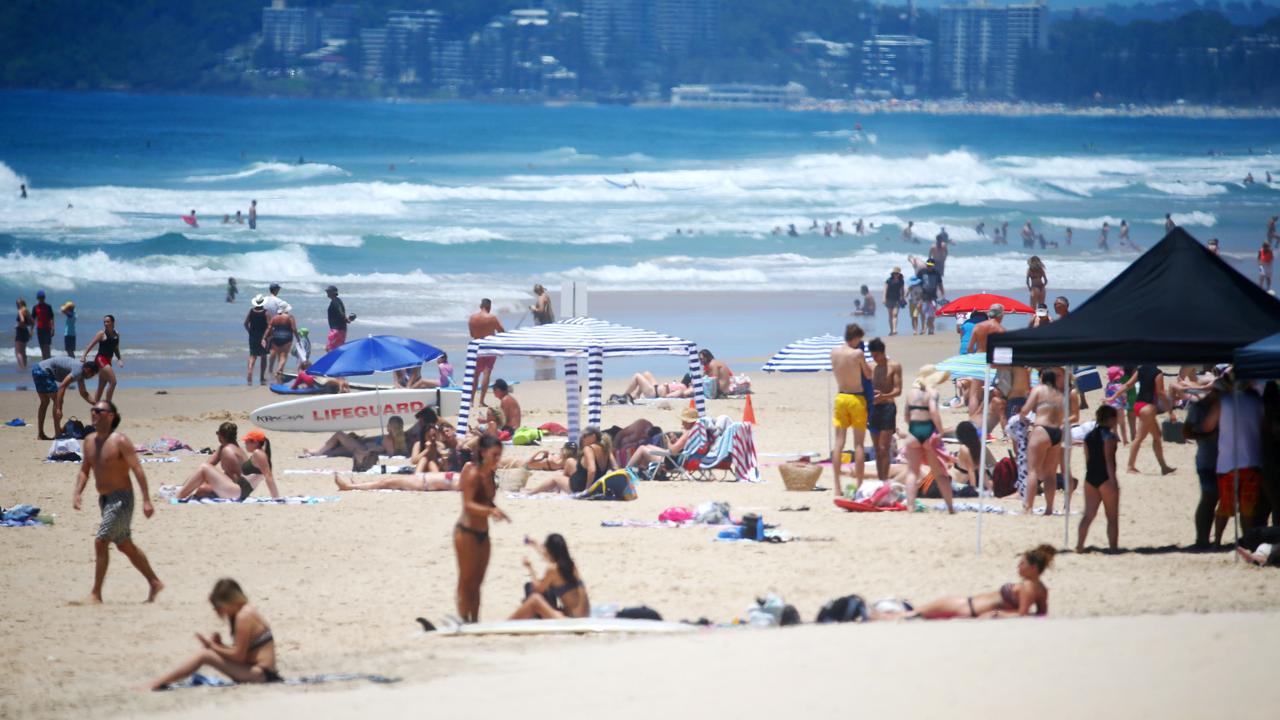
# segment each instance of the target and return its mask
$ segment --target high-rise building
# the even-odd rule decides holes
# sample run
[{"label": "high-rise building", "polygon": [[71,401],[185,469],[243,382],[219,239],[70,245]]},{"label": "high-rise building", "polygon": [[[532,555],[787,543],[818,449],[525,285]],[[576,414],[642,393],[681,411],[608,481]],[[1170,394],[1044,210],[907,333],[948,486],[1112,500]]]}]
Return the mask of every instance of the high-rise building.
[{"label": "high-rise building", "polygon": [[353,4],[335,4],[324,8],[320,11],[319,26],[320,42],[328,42],[338,40],[351,40],[356,34],[359,7]]},{"label": "high-rise building", "polygon": [[287,59],[294,59],[300,55],[316,48],[320,41],[319,25],[316,13],[310,8],[289,8],[284,0],[273,0],[272,5],[262,9],[262,23],[263,41],[269,44],[272,49]]},{"label": "high-rise building", "polygon": [[432,44],[438,36],[443,22],[443,15],[437,10],[414,11],[394,10],[387,13],[386,33],[386,74],[391,75],[400,83],[411,84],[430,80],[430,61]]},{"label": "high-rise building", "polygon": [[861,59],[861,85],[872,93],[896,97],[913,97],[926,91],[931,86],[931,70],[932,42],[921,38],[903,35],[877,35],[863,42]]},{"label": "high-rise building", "polygon": [[385,28],[367,28],[360,31],[360,43],[363,53],[363,63],[362,72],[365,78],[372,80],[376,80],[384,78],[386,74],[386,52],[388,32]]},{"label": "high-rise building", "polygon": [[583,0],[584,40],[588,54],[592,62],[599,66],[606,66],[612,61],[638,60],[647,50],[649,30],[648,16],[649,4],[646,0]]},{"label": "high-rise building", "polygon": [[986,97],[1010,97],[1014,95],[1017,76],[1024,49],[1047,49],[1047,5],[1043,2],[1005,6],[988,5],[980,0],[964,5],[944,5],[939,11],[939,71],[941,88],[944,92]]},{"label": "high-rise building", "polygon": [[675,60],[691,55],[711,55],[719,49],[720,0],[653,0],[652,11],[653,44],[655,49],[660,55],[659,60]]}]

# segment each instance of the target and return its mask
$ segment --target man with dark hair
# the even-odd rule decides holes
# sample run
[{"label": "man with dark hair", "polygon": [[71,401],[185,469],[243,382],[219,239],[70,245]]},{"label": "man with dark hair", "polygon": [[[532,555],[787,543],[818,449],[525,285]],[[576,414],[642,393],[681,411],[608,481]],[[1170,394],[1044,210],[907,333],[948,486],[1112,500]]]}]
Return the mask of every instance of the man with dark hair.
[{"label": "man with dark hair", "polygon": [[48,360],[52,356],[51,347],[52,339],[54,332],[54,314],[52,306],[46,300],[45,290],[39,290],[36,295],[37,302],[31,311],[35,325],[38,343],[41,351],[42,359]]},{"label": "man with dark hair", "polygon": [[1058,320],[1062,319],[1068,315],[1070,306],[1069,301],[1065,296],[1058,296],[1054,302],[1054,310]]},{"label": "man with dark hair", "polygon": [[326,294],[330,301],[327,312],[329,328],[326,345],[326,352],[331,351],[345,344],[348,325],[356,319],[356,315],[347,313],[344,302],[338,296],[338,288],[330,284],[326,289]]},{"label": "man with dark hair", "polygon": [[49,404],[53,403],[54,437],[62,432],[63,407],[66,391],[74,380],[78,384],[79,393],[86,403],[93,404],[85,386],[85,379],[93,378],[99,373],[100,367],[96,361],[79,361],[72,357],[60,356],[42,361],[32,368],[31,374],[40,403],[38,410],[38,437],[42,440],[53,439],[45,434],[45,419]]},{"label": "man with dark hair", "polygon": [[872,371],[874,394],[868,426],[872,436],[878,480],[884,481],[888,479],[888,471],[891,459],[892,438],[896,430],[896,399],[902,392],[902,368],[900,363],[891,360],[887,357],[885,343],[879,338],[875,338],[868,343],[867,347],[872,356],[874,363]]},{"label": "man with dark hair", "polygon": [[925,266],[917,272],[917,276],[920,280],[920,286],[922,297],[921,315],[929,335],[934,333],[938,297],[945,296],[942,275],[938,268],[935,260],[931,258],[925,262]]},{"label": "man with dark hair", "polygon": [[503,426],[501,430],[513,433],[522,425],[522,410],[517,400],[511,392],[510,387],[506,381],[501,378],[494,382],[492,388],[495,396],[498,400],[503,420]]},{"label": "man with dark hair", "polygon": [[147,602],[152,602],[164,586],[153,571],[145,554],[131,540],[131,522],[135,497],[130,482],[130,472],[136,479],[141,493],[143,513],[146,518],[152,517],[154,513],[145,476],[132,442],[124,434],[115,432],[121,420],[118,410],[111,401],[101,401],[91,408],[94,431],[84,439],[84,459],[78,471],[73,499],[73,508],[80,511],[82,494],[92,471],[103,520],[95,538],[95,578],[89,601],[96,604],[102,602],[102,588],[109,562],[109,545],[114,543],[142,574],[150,586]]},{"label": "man with dark hair", "polygon": [[834,493],[838,497],[844,497],[844,489],[841,484],[842,456],[849,429],[853,428],[855,469],[858,485],[863,481],[865,469],[864,437],[867,426],[868,410],[862,381],[871,375],[871,371],[866,362],[861,344],[864,332],[858,324],[848,324],[844,334],[845,344],[832,349],[830,356],[831,364],[838,390],[833,409],[833,424],[836,430],[832,461],[835,483]]},{"label": "man with dark hair", "polygon": [[[481,339],[506,331],[498,317],[491,312],[492,305],[490,298],[483,298],[480,302],[479,311],[471,315],[468,322],[471,339]],[[480,393],[478,404],[484,405],[496,359],[495,354],[477,357],[473,388],[479,388]]]},{"label": "man with dark hair", "polygon": [[[723,361],[716,359],[710,350],[702,349],[699,353],[699,358],[703,366],[704,382],[713,383],[713,393],[708,397],[715,398],[723,398],[731,392],[733,376],[731,371]],[[703,388],[694,388],[694,392],[702,392]]]}]

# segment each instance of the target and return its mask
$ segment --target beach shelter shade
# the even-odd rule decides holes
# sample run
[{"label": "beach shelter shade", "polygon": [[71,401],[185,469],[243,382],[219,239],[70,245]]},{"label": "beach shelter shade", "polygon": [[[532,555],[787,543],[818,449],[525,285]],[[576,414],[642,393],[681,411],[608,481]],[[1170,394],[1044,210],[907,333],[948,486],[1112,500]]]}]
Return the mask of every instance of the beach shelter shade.
[{"label": "beach shelter shade", "polygon": [[937,314],[945,316],[952,316],[962,313],[971,313],[975,311],[987,311],[993,304],[1000,303],[1004,308],[1006,314],[1034,314],[1034,309],[1024,303],[1008,297],[989,293],[979,293],[958,298],[948,303],[938,310]]},{"label": "beach shelter shade", "polygon": [[988,346],[988,360],[997,364],[1036,365],[1138,364],[1157,363],[1188,365],[1231,362],[1235,350],[1280,331],[1280,303],[1180,228],[1174,229],[1067,317],[1046,325],[991,336]]},{"label": "beach shelter shade", "polygon": [[1234,358],[1234,371],[1237,377],[1248,379],[1275,379],[1280,378],[1280,333],[1276,333],[1236,351]]},{"label": "beach shelter shade", "polygon": [[[588,385],[588,424],[599,424],[601,415],[603,363],[605,358],[650,355],[673,355],[686,357],[693,387],[701,390],[703,373],[696,343],[661,333],[619,325],[588,317],[576,317],[553,323],[517,329],[472,340],[468,346],[457,430],[461,434],[466,432],[475,388],[476,366],[480,357],[516,355],[561,358],[564,363],[570,438],[576,441],[579,434],[580,413],[579,364],[584,358],[587,363]],[[702,392],[695,392],[694,399],[699,416],[705,415],[705,399]]]},{"label": "beach shelter shade", "polygon": [[[828,334],[796,341],[786,346],[773,355],[761,368],[766,372],[822,372],[831,370],[830,355],[831,351],[845,342],[842,338]],[[870,352],[864,348],[864,354],[868,363],[873,362]]]},{"label": "beach shelter shade", "polygon": [[443,354],[441,350],[431,345],[415,340],[398,336],[380,335],[351,341],[327,353],[310,366],[309,373],[330,377],[356,376],[416,367]]},{"label": "beach shelter shade", "polygon": [[985,354],[981,353],[970,353],[957,355],[935,364],[935,370],[949,372],[952,378],[958,379],[963,378],[985,378],[988,371],[988,366]]}]

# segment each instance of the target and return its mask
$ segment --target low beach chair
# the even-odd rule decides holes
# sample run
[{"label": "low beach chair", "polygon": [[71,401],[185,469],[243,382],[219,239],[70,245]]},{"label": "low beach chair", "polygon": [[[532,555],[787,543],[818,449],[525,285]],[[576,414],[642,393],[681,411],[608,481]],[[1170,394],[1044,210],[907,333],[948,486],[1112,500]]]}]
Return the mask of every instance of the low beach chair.
[{"label": "low beach chair", "polygon": [[[690,440],[693,450],[687,449],[680,459],[679,478],[699,482],[732,480],[750,482],[760,482],[757,455],[754,444],[753,429],[751,423],[735,422],[724,417],[716,419],[704,418],[698,422],[704,431]],[[694,438],[701,439],[700,444],[694,445]]]}]

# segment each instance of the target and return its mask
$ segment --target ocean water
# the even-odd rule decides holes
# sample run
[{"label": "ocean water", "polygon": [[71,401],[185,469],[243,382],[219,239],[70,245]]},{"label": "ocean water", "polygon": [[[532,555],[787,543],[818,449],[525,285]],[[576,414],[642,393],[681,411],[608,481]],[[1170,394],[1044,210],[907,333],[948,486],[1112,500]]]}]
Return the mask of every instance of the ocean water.
[{"label": "ocean water", "polygon": [[[463,321],[481,296],[491,297],[510,325],[520,321],[532,283],[586,282],[597,308],[638,323],[653,309],[652,329],[700,333],[696,340],[742,358],[764,355],[811,327],[840,326],[861,283],[879,287],[889,269],[922,252],[941,226],[957,241],[946,269],[949,290],[993,290],[1021,288],[1027,259],[1016,233],[1026,219],[1061,247],[1034,251],[1046,260],[1051,292],[1083,298],[1123,269],[1136,253],[1097,250],[1099,224],[1127,219],[1135,242],[1147,246],[1162,237],[1165,212],[1202,240],[1215,236],[1244,271],[1265,234],[1266,217],[1280,212],[1280,185],[1260,182],[1267,170],[1280,177],[1280,122],[1269,120],[1145,118],[866,116],[840,114],[573,106],[510,106],[455,103],[427,104],[0,92],[0,295],[32,301],[41,287],[57,302],[73,297],[81,308],[80,341],[88,340],[104,311],[119,315],[131,375],[157,382],[234,382],[246,351],[241,321],[250,296],[278,280],[305,324],[324,332],[324,286],[335,282],[360,321],[351,332],[398,332],[459,349],[464,343]],[[812,221],[842,221],[848,230],[859,216],[876,228],[863,238],[806,232]],[[996,248],[973,232],[977,222],[1009,223],[1013,244]],[[245,211],[258,200],[259,228],[221,224],[222,215]],[[17,376],[6,331],[0,354],[0,382],[13,383]],[[221,300],[227,276],[237,277],[243,295],[235,306]],[[909,219],[926,244],[903,244],[898,235]],[[735,307],[769,322],[725,322]],[[794,307],[797,296],[823,299],[813,313]],[[793,222],[803,233],[795,238],[770,233]],[[201,227],[189,228],[179,218],[194,208]],[[1072,247],[1062,245],[1067,226],[1076,233]],[[1260,181],[1251,187],[1241,181],[1249,171]],[[31,197],[17,198],[24,181]]]}]

